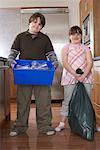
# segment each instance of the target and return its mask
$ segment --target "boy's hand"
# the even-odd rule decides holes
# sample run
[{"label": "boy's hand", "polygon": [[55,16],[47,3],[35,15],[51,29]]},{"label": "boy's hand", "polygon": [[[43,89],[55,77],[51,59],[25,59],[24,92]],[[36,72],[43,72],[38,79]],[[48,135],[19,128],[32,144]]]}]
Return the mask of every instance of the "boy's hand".
[{"label": "boy's hand", "polygon": [[8,65],[12,67],[17,63],[15,60],[10,60],[12,59],[8,60]]},{"label": "boy's hand", "polygon": [[58,66],[58,61],[54,61],[56,62],[52,62],[52,64],[56,70]]}]

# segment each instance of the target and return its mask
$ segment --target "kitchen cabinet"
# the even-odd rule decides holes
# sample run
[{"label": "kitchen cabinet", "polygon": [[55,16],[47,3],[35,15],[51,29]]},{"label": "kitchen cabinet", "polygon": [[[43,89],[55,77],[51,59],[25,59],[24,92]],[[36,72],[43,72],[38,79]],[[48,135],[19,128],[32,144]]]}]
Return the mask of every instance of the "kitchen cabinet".
[{"label": "kitchen cabinet", "polygon": [[[93,56],[95,57],[100,56],[100,14],[99,16],[100,12],[100,0],[80,0],[80,24],[83,31],[83,23],[85,19],[87,16],[92,14],[92,18],[91,17],[90,20],[90,22],[88,22],[87,27],[89,31],[90,41],[89,45],[92,51]],[[92,19],[92,21],[91,23],[91,19]],[[87,32],[87,29],[86,30]]]},{"label": "kitchen cabinet", "polygon": [[90,40],[88,44],[89,44],[88,46],[90,47],[93,55],[94,60],[93,67],[93,73],[94,81],[92,95],[92,101],[95,109],[96,115],[100,120],[100,92],[99,94],[100,90],[100,26],[99,28],[100,24],[100,16],[99,18],[100,10],[100,0],[80,0],[80,24],[82,28],[83,31],[83,26],[84,20],[88,15],[92,14],[92,23],[90,20],[90,22],[88,21],[87,27],[89,31]]},{"label": "kitchen cabinet", "polygon": [[[3,83],[4,80],[3,71],[0,67],[0,120],[3,120],[5,115],[4,112],[5,114],[4,109],[4,89],[3,91],[4,87],[4,81]],[[0,66],[4,65],[3,64],[2,60],[1,62],[0,60]]]},{"label": "kitchen cabinet", "polygon": [[0,58],[0,124],[1,122],[1,121],[7,118],[7,117],[10,118],[10,95],[9,97],[10,93],[9,86],[10,88],[9,81],[9,69],[7,68],[2,67],[7,65],[6,59],[4,58]]},{"label": "kitchen cabinet", "polygon": [[100,120],[100,57],[99,60],[94,61],[93,73],[94,77],[93,93],[93,102],[96,114],[97,118],[99,118]]}]

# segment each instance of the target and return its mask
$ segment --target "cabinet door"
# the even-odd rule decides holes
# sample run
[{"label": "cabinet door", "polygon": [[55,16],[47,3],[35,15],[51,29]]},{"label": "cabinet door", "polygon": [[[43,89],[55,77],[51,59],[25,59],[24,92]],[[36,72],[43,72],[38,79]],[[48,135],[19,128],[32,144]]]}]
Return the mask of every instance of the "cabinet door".
[{"label": "cabinet door", "polygon": [[[5,114],[6,118],[8,115],[10,118],[10,87],[9,89],[10,85],[9,74],[9,69],[5,69],[4,72],[4,89],[5,93],[4,91],[5,103]],[[6,61],[5,64],[6,66]]]},{"label": "cabinet door", "polygon": [[100,62],[100,61],[96,61],[95,63],[94,61],[94,82],[93,95],[94,93],[93,98],[93,102],[94,104],[97,117],[100,119],[100,64],[99,66]]},{"label": "cabinet door", "polygon": [[[5,104],[4,99],[4,70],[0,67],[0,121],[2,121],[5,117],[5,115],[4,102]],[[2,66],[3,64],[3,62],[0,62],[0,66]]]}]

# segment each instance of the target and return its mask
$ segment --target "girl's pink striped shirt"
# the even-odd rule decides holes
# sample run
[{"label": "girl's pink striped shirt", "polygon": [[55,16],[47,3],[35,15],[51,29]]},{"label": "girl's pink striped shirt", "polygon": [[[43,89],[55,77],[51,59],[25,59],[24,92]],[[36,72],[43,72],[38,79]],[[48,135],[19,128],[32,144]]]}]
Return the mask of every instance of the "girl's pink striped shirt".
[{"label": "girl's pink striped shirt", "polygon": [[[87,64],[86,63],[86,58],[85,51],[90,51],[90,49],[86,46],[83,44],[73,44],[69,43],[71,44],[66,44],[63,48],[62,50],[65,51],[65,54],[68,55],[68,62],[73,69],[76,70],[78,68],[82,69],[83,73],[85,69]],[[75,84],[76,82],[76,81],[75,77],[71,74],[64,68],[63,67],[62,79],[61,83],[62,85],[66,85]],[[84,83],[88,83],[92,84],[92,73],[90,72],[83,82]]]}]

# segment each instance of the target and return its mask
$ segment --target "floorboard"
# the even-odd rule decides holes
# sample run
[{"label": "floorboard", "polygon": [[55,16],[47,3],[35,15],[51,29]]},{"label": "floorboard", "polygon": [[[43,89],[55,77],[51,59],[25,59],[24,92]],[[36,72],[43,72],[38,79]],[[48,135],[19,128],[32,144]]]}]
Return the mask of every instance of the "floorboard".
[{"label": "floorboard", "polygon": [[[36,123],[35,118],[36,120],[35,111],[35,104],[31,104],[31,108],[29,120],[29,127],[27,133],[22,135],[19,135],[15,137],[10,137],[9,134],[10,128],[12,124],[15,119],[16,115],[16,105],[17,104],[13,103],[11,105],[11,121],[7,120],[4,120],[0,126],[0,150],[100,150],[100,132],[96,132],[95,134],[94,141],[91,142],[84,139],[77,135],[72,133],[68,125],[68,123],[66,123],[66,127],[63,131],[58,133],[58,131],[55,135],[51,136],[47,136],[42,134],[38,134],[37,128],[36,127]],[[52,104],[53,118],[52,123],[55,128],[58,123],[60,118],[59,113],[61,104],[59,104],[55,103],[57,104]]]}]

